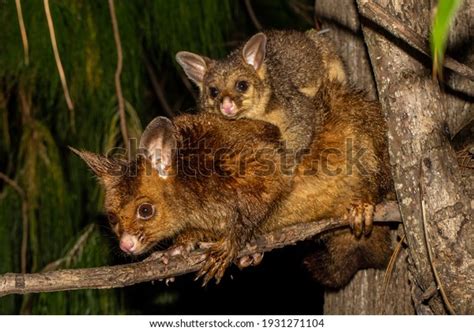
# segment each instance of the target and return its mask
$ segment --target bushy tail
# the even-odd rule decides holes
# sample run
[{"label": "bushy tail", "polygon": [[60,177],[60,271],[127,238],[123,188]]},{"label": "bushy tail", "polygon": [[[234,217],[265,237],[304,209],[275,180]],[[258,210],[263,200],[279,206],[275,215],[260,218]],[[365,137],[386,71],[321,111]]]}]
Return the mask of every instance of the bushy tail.
[{"label": "bushy tail", "polygon": [[357,239],[348,229],[340,230],[326,234],[318,238],[316,243],[318,247],[315,252],[304,259],[304,263],[316,281],[324,286],[332,288],[340,288],[347,284],[358,270],[369,268],[385,268],[389,260],[393,250],[391,245],[390,230],[389,226],[375,226],[370,236]]}]

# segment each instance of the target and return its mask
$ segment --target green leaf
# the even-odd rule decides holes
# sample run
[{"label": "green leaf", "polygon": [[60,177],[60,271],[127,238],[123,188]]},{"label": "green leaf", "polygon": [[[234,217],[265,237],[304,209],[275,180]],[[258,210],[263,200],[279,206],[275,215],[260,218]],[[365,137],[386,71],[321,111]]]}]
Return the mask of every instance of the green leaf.
[{"label": "green leaf", "polygon": [[435,17],[434,15],[433,21],[431,37],[430,41],[433,60],[433,76],[442,79],[442,70],[449,31],[450,26],[463,0],[439,0]]}]

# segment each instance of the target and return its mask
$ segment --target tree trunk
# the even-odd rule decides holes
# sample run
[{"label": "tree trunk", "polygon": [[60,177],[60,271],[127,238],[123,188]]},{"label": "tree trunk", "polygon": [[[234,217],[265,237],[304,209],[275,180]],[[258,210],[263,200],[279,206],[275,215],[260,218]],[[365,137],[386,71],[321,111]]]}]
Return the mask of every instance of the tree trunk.
[{"label": "tree trunk", "polygon": [[[445,80],[445,88],[446,96],[444,99],[445,108],[448,113],[447,121],[451,137],[455,135],[468,123],[474,121],[474,81],[446,71]],[[474,1],[463,1],[461,6],[455,19],[449,36],[447,53],[456,60],[472,68],[474,67]]]},{"label": "tree trunk", "polygon": [[[363,30],[375,76],[382,108],[387,119],[389,134],[389,148],[395,185],[403,219],[409,251],[410,275],[412,279],[412,297],[418,314],[469,313],[474,312],[473,299],[474,279],[472,278],[473,256],[469,249],[472,238],[472,205],[460,184],[459,169],[454,151],[449,143],[449,113],[446,109],[446,94],[440,91],[438,84],[430,76],[430,60],[423,57],[378,27],[367,17]],[[378,4],[385,11],[399,20],[405,29],[410,29],[427,39],[431,15],[430,0],[379,0],[369,2]],[[366,0],[358,0],[359,12],[364,13],[370,3]]]},{"label": "tree trunk", "polygon": [[[387,288],[384,302],[383,295],[384,270],[360,270],[346,287],[338,291],[329,291],[325,293],[324,314],[413,314],[414,310],[411,302],[407,274],[406,252],[402,251],[397,260],[395,269],[391,276],[391,280]],[[377,99],[377,94],[367,51],[364,42],[355,1],[339,0],[341,1],[315,1],[315,8],[316,16],[322,23],[324,28],[330,28],[328,35],[333,41],[344,61],[348,72],[350,81],[358,88],[368,91],[370,98]],[[396,240],[394,235],[394,245]]]}]

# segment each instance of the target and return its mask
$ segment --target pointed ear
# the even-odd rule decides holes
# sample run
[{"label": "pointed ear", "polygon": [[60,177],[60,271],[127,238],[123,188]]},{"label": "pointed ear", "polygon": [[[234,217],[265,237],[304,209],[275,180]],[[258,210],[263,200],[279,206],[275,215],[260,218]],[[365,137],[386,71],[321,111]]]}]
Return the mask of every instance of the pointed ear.
[{"label": "pointed ear", "polygon": [[256,71],[260,68],[264,61],[266,52],[266,48],[267,38],[264,33],[257,33],[249,39],[243,48],[242,53],[243,58],[246,63],[253,66]]},{"label": "pointed ear", "polygon": [[162,117],[157,117],[148,124],[141,137],[139,146],[141,151],[145,153],[146,156],[150,161],[153,168],[158,171],[160,177],[165,178],[170,174],[174,152],[177,146],[176,133],[176,129],[173,123],[168,118]]},{"label": "pointed ear", "polygon": [[203,81],[205,73],[208,69],[208,65],[211,60],[202,56],[192,53],[184,51],[176,53],[176,60],[183,69],[190,80],[191,80],[201,89],[203,85]]},{"label": "pointed ear", "polygon": [[70,150],[84,160],[89,167],[102,182],[105,186],[111,183],[115,180],[120,178],[122,174],[122,168],[119,162],[115,160],[101,155],[86,151],[80,151],[69,146]]}]

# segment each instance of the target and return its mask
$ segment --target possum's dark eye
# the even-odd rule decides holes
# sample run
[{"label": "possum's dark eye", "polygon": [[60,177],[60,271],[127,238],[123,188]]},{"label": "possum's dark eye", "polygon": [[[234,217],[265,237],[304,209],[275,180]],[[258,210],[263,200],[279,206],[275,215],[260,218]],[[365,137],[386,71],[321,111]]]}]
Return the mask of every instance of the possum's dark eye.
[{"label": "possum's dark eye", "polygon": [[246,92],[249,86],[249,85],[247,81],[238,81],[235,86],[236,90],[241,93]]},{"label": "possum's dark eye", "polygon": [[138,218],[145,220],[149,219],[154,215],[155,211],[155,209],[153,205],[149,203],[144,203],[140,205],[137,210],[137,214]]},{"label": "possum's dark eye", "polygon": [[117,224],[118,224],[119,220],[117,216],[113,213],[108,213],[107,215],[110,225],[113,226]]},{"label": "possum's dark eye", "polygon": [[218,95],[219,94],[219,90],[218,89],[214,87],[210,87],[209,89],[209,93],[212,98],[216,98]]}]

